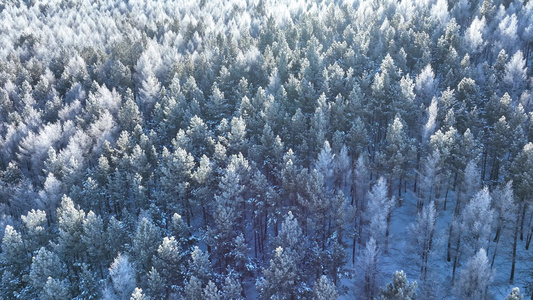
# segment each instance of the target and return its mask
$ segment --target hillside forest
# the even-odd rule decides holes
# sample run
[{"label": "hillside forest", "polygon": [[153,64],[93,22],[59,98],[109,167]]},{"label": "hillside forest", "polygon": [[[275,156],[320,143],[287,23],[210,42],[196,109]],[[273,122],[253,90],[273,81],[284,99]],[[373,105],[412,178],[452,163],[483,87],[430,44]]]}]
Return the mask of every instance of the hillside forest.
[{"label": "hillside forest", "polygon": [[533,0],[187,0],[177,1],[3,0],[0,9],[0,299],[223,299],[520,299],[533,297]]}]

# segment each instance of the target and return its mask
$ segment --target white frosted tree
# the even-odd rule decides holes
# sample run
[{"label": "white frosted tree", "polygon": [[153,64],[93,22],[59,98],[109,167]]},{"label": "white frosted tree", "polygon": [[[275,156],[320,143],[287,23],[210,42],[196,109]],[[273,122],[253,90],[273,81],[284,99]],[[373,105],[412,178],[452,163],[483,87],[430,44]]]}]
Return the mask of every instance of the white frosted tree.
[{"label": "white frosted tree", "polygon": [[161,239],[161,233],[159,228],[150,220],[145,217],[143,217],[138,223],[135,234],[133,238],[131,252],[136,263],[136,267],[139,274],[147,272],[151,269],[153,255],[157,252]]},{"label": "white frosted tree", "polygon": [[467,49],[468,49],[470,54],[478,54],[482,52],[487,43],[484,41],[483,36],[485,30],[486,24],[485,16],[480,19],[476,16],[472,21],[471,25],[466,29],[464,41],[465,41]]},{"label": "white frosted tree", "polygon": [[435,247],[436,210],[433,201],[423,207],[422,211],[418,213],[416,223],[411,224],[408,228],[409,234],[412,241],[411,245],[415,248],[414,251],[417,255],[417,261],[420,267],[421,279],[424,282],[428,273],[429,259]]},{"label": "white frosted tree", "polygon": [[136,286],[135,271],[127,255],[121,254],[119,253],[109,268],[110,284],[104,292],[104,298],[111,299],[128,299],[132,294]]},{"label": "white frosted tree", "polygon": [[348,150],[347,146],[343,144],[343,145],[339,153],[339,155],[335,156],[335,176],[336,188],[344,192],[351,187],[352,171],[352,159],[348,154]]},{"label": "white frosted tree", "polygon": [[268,269],[264,270],[264,277],[259,280],[257,286],[260,293],[260,299],[291,299],[297,297],[301,280],[299,276],[301,266],[297,264],[297,260],[295,257],[295,253],[289,249],[279,247],[274,251],[274,256],[270,261],[270,265]]},{"label": "white frosted tree", "polygon": [[505,66],[503,80],[506,85],[511,89],[511,94],[515,99],[524,87],[526,83],[527,75],[526,59],[523,56],[523,54],[519,49],[510,59]]},{"label": "white frosted tree", "polygon": [[524,295],[522,294],[521,293],[519,288],[518,287],[514,287],[512,290],[512,292],[504,299],[507,300],[522,300],[524,299]]},{"label": "white frosted tree", "polygon": [[461,271],[459,275],[459,279],[456,283],[455,290],[455,294],[458,299],[473,300],[477,300],[490,299],[487,290],[490,284],[492,283],[494,271],[490,267],[487,255],[485,250],[482,247],[476,254],[469,259],[465,267]]},{"label": "white frosted tree", "polygon": [[209,300],[218,300],[222,299],[221,294],[214,282],[210,281],[209,281],[202,291],[202,299]]},{"label": "white frosted tree", "polygon": [[324,183],[327,188],[331,190],[333,186],[333,178],[334,166],[335,160],[334,162],[335,155],[332,150],[328,141],[324,141],[323,146],[318,155],[315,165],[316,170],[322,175],[324,179]]},{"label": "white frosted tree", "polygon": [[381,176],[377,182],[368,193],[367,197],[368,201],[367,217],[369,222],[368,231],[367,235],[375,240],[376,244],[381,247],[385,247],[385,252],[388,242],[388,231],[390,222],[391,212],[394,204],[393,199],[388,197],[387,184],[386,180]]},{"label": "white frosted tree", "polygon": [[255,284],[260,292],[260,299],[288,299],[292,297],[301,297],[306,287],[305,284],[303,262],[302,258],[304,254],[302,229],[290,211],[281,226],[281,231],[277,238],[277,247],[274,252],[274,256],[270,261],[269,267],[263,271],[263,277]]},{"label": "white frosted tree", "polygon": [[466,254],[475,253],[481,248],[487,248],[491,232],[494,213],[494,211],[491,207],[491,197],[488,188],[484,188],[475,195],[465,207],[461,213],[461,223],[460,223],[462,235],[464,241],[465,251]]},{"label": "white frosted tree", "polygon": [[46,250],[43,246],[33,258],[29,275],[29,282],[36,293],[39,295],[43,292],[43,289],[46,284],[49,277],[59,280],[63,279],[66,274],[66,269],[64,263],[60,259],[56,253]]},{"label": "white frosted tree", "polygon": [[48,300],[56,300],[67,299],[71,298],[68,281],[66,279],[60,280],[50,277],[48,277],[44,286],[41,294],[39,299]]},{"label": "white frosted tree", "polygon": [[356,287],[359,294],[363,296],[364,299],[373,299],[378,296],[379,288],[379,276],[380,276],[378,268],[379,266],[379,250],[375,240],[371,238],[366,244],[365,248],[362,253],[358,260],[358,266],[357,270],[359,278],[356,282]]},{"label": "white frosted tree", "polygon": [[131,295],[130,300],[145,300],[150,299],[143,294],[143,290],[140,288],[136,287]]},{"label": "white frosted tree", "polygon": [[415,281],[411,283],[408,281],[406,275],[403,270],[401,271],[397,271],[393,274],[392,279],[392,283],[387,284],[386,288],[381,290],[380,296],[379,300],[413,300],[417,298],[416,296],[417,282]]},{"label": "white frosted tree", "polygon": [[502,236],[509,236],[517,223],[517,219],[518,207],[515,199],[512,185],[512,181],[510,181],[504,185],[495,189],[492,194],[492,206],[494,209],[494,216],[496,228],[495,236],[493,240],[496,244],[493,254],[491,265],[495,264],[494,263],[501,235]]},{"label": "white frosted tree", "polygon": [[319,277],[319,278],[316,282],[313,288],[313,299],[316,300],[327,300],[338,299],[338,294],[335,285],[324,275],[323,275]]}]

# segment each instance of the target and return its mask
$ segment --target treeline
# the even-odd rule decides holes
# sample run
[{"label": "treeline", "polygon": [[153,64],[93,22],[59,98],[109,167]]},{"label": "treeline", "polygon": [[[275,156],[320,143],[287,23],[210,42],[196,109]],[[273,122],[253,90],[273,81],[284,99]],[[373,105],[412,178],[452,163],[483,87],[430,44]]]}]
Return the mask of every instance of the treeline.
[{"label": "treeline", "polygon": [[[435,282],[452,289],[457,299],[482,299],[489,297],[495,260],[511,284],[532,288],[531,272],[515,280],[522,248],[529,249],[533,235],[533,124],[532,99],[533,2],[525,0],[331,1],[177,1],[170,3],[163,1],[60,1],[8,1],[0,5],[0,222],[2,242],[0,256],[0,299],[243,299],[334,299],[350,291],[349,297],[395,299],[447,297],[434,288]],[[413,201],[417,203],[409,230],[407,263],[416,265],[420,273],[408,275],[419,283],[410,285],[404,272],[396,272],[389,287],[381,280],[380,261],[389,254],[392,212]],[[437,221],[446,222],[444,232],[438,232]],[[438,233],[446,242],[435,241]]]}]

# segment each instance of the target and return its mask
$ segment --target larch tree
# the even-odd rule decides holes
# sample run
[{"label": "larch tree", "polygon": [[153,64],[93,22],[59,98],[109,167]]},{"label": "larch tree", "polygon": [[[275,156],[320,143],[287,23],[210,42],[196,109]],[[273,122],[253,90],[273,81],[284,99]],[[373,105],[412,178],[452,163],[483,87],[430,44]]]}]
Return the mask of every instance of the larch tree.
[{"label": "larch tree", "polygon": [[356,287],[358,288],[358,292],[366,299],[374,299],[378,294],[379,290],[378,288],[380,279],[379,262],[379,249],[374,239],[370,237],[370,240],[366,244],[365,248],[362,253],[358,260],[359,271],[358,271],[357,276],[359,276]]},{"label": "larch tree", "polygon": [[466,265],[459,275],[459,279],[455,287],[455,294],[458,298],[465,299],[488,299],[489,296],[488,291],[488,286],[492,283],[494,272],[490,267],[487,255],[485,250],[481,247],[468,261]]},{"label": "larch tree", "polygon": [[409,233],[412,240],[412,246],[415,247],[415,252],[417,255],[417,261],[420,267],[420,277],[422,281],[425,281],[428,271],[430,259],[435,249],[436,245],[435,237],[436,231],[436,209],[433,201],[423,207],[422,211],[418,213],[416,223],[411,224],[409,227]]},{"label": "larch tree", "polygon": [[392,209],[394,205],[393,198],[392,199],[387,196],[387,186],[386,180],[382,177],[381,177],[368,193],[367,198],[368,199],[367,216],[369,224],[367,236],[374,239],[375,243],[380,247],[386,248],[388,244],[389,227],[391,214]]}]

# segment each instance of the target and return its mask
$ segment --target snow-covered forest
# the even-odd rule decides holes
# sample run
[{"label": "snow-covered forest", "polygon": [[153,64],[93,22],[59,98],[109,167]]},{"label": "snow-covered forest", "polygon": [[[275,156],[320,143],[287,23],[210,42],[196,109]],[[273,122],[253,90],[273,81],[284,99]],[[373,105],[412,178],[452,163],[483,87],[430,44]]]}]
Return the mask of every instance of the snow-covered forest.
[{"label": "snow-covered forest", "polygon": [[533,1],[529,0],[184,0],[180,1],[2,0],[0,10],[0,299],[473,299],[522,299],[533,294]]}]

